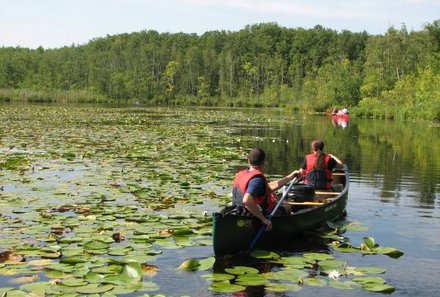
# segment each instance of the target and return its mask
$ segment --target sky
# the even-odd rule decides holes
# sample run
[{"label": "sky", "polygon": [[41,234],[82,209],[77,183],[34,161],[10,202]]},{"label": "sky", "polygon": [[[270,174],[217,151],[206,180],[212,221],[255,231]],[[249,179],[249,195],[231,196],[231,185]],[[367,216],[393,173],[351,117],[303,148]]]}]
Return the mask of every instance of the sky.
[{"label": "sky", "polygon": [[440,0],[434,0],[264,0],[0,0],[0,47],[19,47],[36,48],[40,46],[46,49],[87,43],[92,39],[123,33],[138,32],[144,30],[175,33],[179,32],[203,34],[208,31],[219,30],[238,31],[251,24],[273,22],[282,26],[292,28],[312,28],[316,25],[339,31],[346,30],[357,32],[366,31],[370,34],[384,34],[391,25],[400,29],[403,23],[408,30],[422,31],[423,26],[440,18]]}]

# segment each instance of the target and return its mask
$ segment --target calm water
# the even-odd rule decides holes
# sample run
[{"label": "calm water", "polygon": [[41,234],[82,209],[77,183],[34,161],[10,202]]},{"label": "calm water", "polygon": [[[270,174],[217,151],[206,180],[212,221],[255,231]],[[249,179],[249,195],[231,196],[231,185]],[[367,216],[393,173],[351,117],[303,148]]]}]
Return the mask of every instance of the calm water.
[{"label": "calm water", "polygon": [[[392,296],[438,296],[440,267],[440,128],[421,123],[360,119],[352,118],[346,128],[334,125],[327,116],[302,115],[276,110],[218,110],[213,111],[227,114],[219,120],[215,118],[208,124],[216,129],[217,133],[235,137],[237,141],[228,145],[234,149],[246,151],[255,146],[264,148],[268,156],[267,174],[274,178],[298,168],[313,139],[318,137],[324,139],[326,146],[325,150],[336,155],[348,165],[351,178],[347,220],[359,222],[368,227],[368,231],[348,231],[344,234],[354,244],[358,245],[364,236],[373,236],[381,246],[392,246],[406,253],[398,260],[381,255],[363,256],[358,253],[351,254],[333,253],[337,260],[347,260],[351,266],[378,266],[387,269],[383,276],[396,290]],[[317,296],[369,296],[373,295],[358,289],[351,291],[342,291],[327,287],[317,287],[305,286],[300,292],[266,293],[262,287],[248,288],[244,294],[215,294],[209,291],[209,283],[200,277],[200,272],[191,273],[176,271],[176,267],[186,259],[193,257],[199,258],[213,256],[212,246],[199,246],[166,251],[150,263],[159,266],[159,272],[153,279],[161,288],[159,292],[168,296]],[[306,251],[322,250],[323,242],[309,242],[294,242],[282,252],[293,254]],[[242,113],[242,120],[228,120],[227,113]],[[181,125],[193,125],[193,119],[183,118]],[[0,287],[7,286],[6,279],[0,277]],[[235,166],[228,173],[231,178],[239,166]],[[3,127],[2,135],[15,132]],[[224,260],[219,258],[215,266],[225,265]],[[248,259],[239,259],[233,263],[248,263]],[[213,212],[219,210],[214,205],[206,210]],[[227,193],[229,189],[220,189],[219,192]],[[17,121],[29,120],[17,116]],[[149,116],[140,112],[140,118]],[[6,191],[14,192],[11,185]],[[201,114],[212,110],[200,110]]]},{"label": "calm water", "polygon": [[[440,268],[440,187],[440,129],[425,123],[418,123],[352,118],[346,128],[333,125],[329,117],[323,116],[310,116],[286,115],[278,111],[265,112],[252,110],[247,114],[251,119],[252,113],[263,114],[271,121],[260,120],[256,128],[254,123],[245,125],[232,123],[224,123],[228,128],[237,127],[236,135],[252,135],[257,137],[256,141],[243,144],[248,147],[259,146],[266,150],[269,160],[266,172],[275,176],[286,174],[300,165],[304,154],[308,151],[311,140],[317,137],[324,139],[326,144],[325,150],[338,156],[349,166],[351,179],[347,220],[360,222],[369,228],[368,231],[348,231],[345,235],[356,245],[363,242],[363,236],[373,236],[381,246],[389,246],[401,249],[405,253],[400,259],[393,259],[383,255],[363,256],[359,254],[350,254],[334,253],[337,259],[347,261],[353,266],[376,266],[385,268],[387,272],[382,276],[396,288],[392,296],[438,296]],[[293,293],[265,293],[263,289],[247,289],[245,296],[332,296],[372,296],[363,290],[343,291],[327,287],[323,288],[307,287],[300,291]],[[292,253],[323,248],[316,242],[307,247],[295,246],[286,252]],[[213,255],[210,248],[197,248],[184,252],[188,255]],[[196,276],[188,280],[193,282],[195,287],[202,286],[196,295],[213,295],[203,289],[203,285]],[[285,119],[290,117],[291,121],[277,121],[277,117]],[[190,288],[184,293],[195,294]]]}]

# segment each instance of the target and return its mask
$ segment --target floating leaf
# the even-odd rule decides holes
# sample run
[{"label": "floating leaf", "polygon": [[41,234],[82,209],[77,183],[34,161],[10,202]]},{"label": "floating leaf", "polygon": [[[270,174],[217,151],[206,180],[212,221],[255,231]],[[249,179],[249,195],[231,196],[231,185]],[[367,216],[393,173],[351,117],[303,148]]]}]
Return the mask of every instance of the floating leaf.
[{"label": "floating leaf", "polygon": [[83,245],[84,249],[89,250],[103,250],[108,248],[109,246],[106,242],[99,240],[93,240],[87,242]]},{"label": "floating leaf", "polygon": [[376,267],[352,267],[353,270],[361,273],[370,274],[381,274],[385,273],[386,270],[382,268]]},{"label": "floating leaf", "polygon": [[245,290],[245,287],[240,285],[233,284],[221,282],[216,282],[211,285],[210,290],[217,293],[232,293],[241,291]]},{"label": "floating leaf", "polygon": [[390,293],[394,292],[395,288],[387,284],[371,283],[366,283],[363,287],[364,290],[373,292]]},{"label": "floating leaf", "polygon": [[242,274],[244,275],[240,275],[236,278],[235,283],[240,285],[247,286],[259,286],[266,285],[268,282],[268,280],[261,275],[259,274]]},{"label": "floating leaf", "polygon": [[303,279],[304,283],[311,286],[324,286],[328,283],[323,279],[315,278],[308,277]]},{"label": "floating leaf", "polygon": [[328,283],[329,286],[334,288],[346,290],[350,290],[354,289],[354,287],[358,284],[352,281],[344,281],[334,280],[330,280]]},{"label": "floating leaf", "polygon": [[322,253],[306,253],[303,255],[305,258],[312,259],[318,261],[327,260],[331,260],[335,258],[331,255]]},{"label": "floating leaf", "polygon": [[232,268],[227,268],[226,267],[225,272],[236,275],[240,275],[249,273],[250,274],[255,274],[259,272],[258,269],[252,267],[242,266],[235,266]]},{"label": "floating leaf", "polygon": [[294,291],[299,291],[303,288],[301,286],[294,284],[276,283],[271,283],[265,286],[265,288],[266,291],[280,292],[291,291],[296,292]]},{"label": "floating leaf", "polygon": [[181,264],[180,264],[178,268],[184,270],[189,271],[193,271],[197,269],[200,265],[199,261],[195,259],[187,259]]},{"label": "floating leaf", "polygon": [[278,259],[281,257],[276,253],[271,251],[261,250],[253,250],[250,255],[253,257],[261,259]]},{"label": "floating leaf", "polygon": [[353,281],[364,284],[369,283],[374,283],[383,284],[387,282],[383,279],[383,278],[375,276],[361,276],[353,278]]},{"label": "floating leaf", "polygon": [[199,260],[200,267],[199,265],[198,270],[203,271],[207,270],[211,268],[212,268],[215,262],[215,257],[208,257],[210,258],[206,258],[201,260]]},{"label": "floating leaf", "polygon": [[83,294],[100,294],[111,290],[115,287],[114,286],[110,284],[104,285],[89,284],[89,285],[81,287],[77,287],[76,290],[76,292]]}]

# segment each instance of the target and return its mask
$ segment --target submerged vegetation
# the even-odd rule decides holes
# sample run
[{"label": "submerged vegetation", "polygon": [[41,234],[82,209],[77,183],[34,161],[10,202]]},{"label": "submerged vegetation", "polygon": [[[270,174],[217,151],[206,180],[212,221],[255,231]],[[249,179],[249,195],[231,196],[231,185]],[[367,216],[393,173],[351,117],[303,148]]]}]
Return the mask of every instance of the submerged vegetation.
[{"label": "submerged vegetation", "polygon": [[214,31],[201,35],[180,33],[172,34],[149,31],[111,36],[95,39],[84,45],[52,49],[0,48],[0,100],[8,101],[53,102],[135,102],[151,104],[230,106],[251,106],[256,107],[271,106],[322,111],[330,109],[334,106],[350,106],[352,113],[366,116],[412,118],[420,118],[440,122],[440,19],[426,25],[422,31],[409,31],[403,26],[399,29],[390,27],[384,35],[370,35],[365,32],[357,33],[346,31],[338,32],[318,26],[311,29],[294,29],[282,27],[272,23],[247,26],[238,32]]}]

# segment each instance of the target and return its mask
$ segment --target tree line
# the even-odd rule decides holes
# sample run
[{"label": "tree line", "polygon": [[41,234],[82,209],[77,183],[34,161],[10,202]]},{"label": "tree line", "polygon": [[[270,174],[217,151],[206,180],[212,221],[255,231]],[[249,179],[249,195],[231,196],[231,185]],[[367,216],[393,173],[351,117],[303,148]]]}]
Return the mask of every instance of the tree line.
[{"label": "tree line", "polygon": [[74,45],[57,49],[0,48],[0,100],[55,101],[110,101],[137,102],[149,104],[169,104],[223,106],[285,107],[318,111],[328,110],[335,106],[350,106],[353,112],[366,116],[418,118],[440,121],[440,19],[426,25],[421,31],[408,31],[404,25],[398,29],[391,27],[383,35],[370,35],[365,32],[335,31],[318,25],[311,29],[281,27],[275,23],[249,25],[239,31],[211,31],[201,35],[181,33],[160,33],[151,30],[94,39],[83,45]]}]

